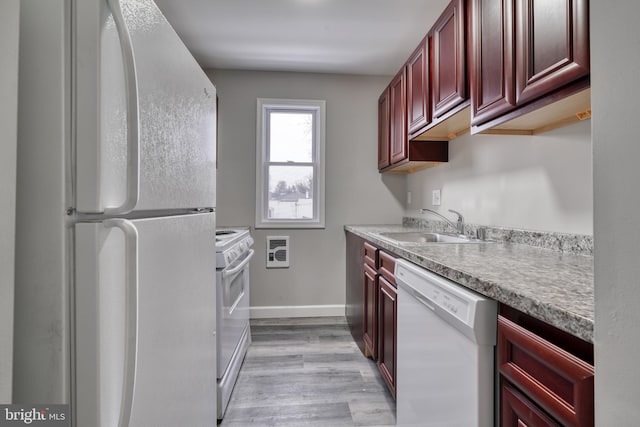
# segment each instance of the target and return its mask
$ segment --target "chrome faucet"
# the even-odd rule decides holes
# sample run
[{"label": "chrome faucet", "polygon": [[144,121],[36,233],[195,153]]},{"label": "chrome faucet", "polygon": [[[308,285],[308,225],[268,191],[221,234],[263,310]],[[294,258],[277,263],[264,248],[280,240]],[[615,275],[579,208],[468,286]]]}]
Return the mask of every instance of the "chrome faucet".
[{"label": "chrome faucet", "polygon": [[454,210],[449,209],[449,211],[457,215],[458,217],[455,225],[451,221],[439,213],[430,209],[426,208],[422,208],[419,212],[423,214],[428,212],[434,214],[442,219],[454,229],[455,229],[458,234],[464,235],[464,217],[458,212]]}]

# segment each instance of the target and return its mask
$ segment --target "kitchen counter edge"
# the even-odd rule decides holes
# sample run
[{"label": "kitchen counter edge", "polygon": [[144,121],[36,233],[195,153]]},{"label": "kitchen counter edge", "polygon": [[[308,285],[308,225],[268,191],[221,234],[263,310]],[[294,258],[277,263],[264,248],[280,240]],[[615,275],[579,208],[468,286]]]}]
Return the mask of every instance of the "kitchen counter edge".
[{"label": "kitchen counter edge", "polygon": [[[345,225],[344,229],[399,256],[451,280],[465,287],[532,316],[588,342],[593,343],[593,256],[570,254],[518,244],[496,242],[467,244],[396,244],[377,235],[384,231],[424,231],[417,228],[395,225]],[[500,262],[500,252],[508,253],[514,276],[492,277],[485,273]],[[474,256],[484,261],[484,265],[469,266],[462,262],[461,246],[475,245],[467,252],[475,251]],[[531,271],[531,266],[538,265],[538,260],[542,265],[551,264],[552,268],[541,267],[539,271]],[[541,275],[546,276],[547,282],[541,280]],[[568,288],[569,295],[562,293]]]}]

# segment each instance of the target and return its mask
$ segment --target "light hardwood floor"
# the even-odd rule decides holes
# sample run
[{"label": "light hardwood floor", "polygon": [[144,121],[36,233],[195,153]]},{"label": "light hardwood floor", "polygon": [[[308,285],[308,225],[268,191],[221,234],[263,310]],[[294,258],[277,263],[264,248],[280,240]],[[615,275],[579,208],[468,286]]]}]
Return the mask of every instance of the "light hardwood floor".
[{"label": "light hardwood floor", "polygon": [[250,346],[221,426],[310,426],[327,427],[350,426],[395,426],[395,404],[377,370],[376,364],[362,355],[352,338],[344,318],[326,318],[307,318],[251,320],[252,342]]}]

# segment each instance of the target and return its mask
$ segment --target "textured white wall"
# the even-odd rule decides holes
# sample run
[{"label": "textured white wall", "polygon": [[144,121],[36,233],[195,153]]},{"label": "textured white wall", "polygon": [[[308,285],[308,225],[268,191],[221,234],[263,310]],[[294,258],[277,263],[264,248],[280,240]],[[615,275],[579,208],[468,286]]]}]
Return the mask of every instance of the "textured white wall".
[{"label": "textured white wall", "polygon": [[591,0],[591,53],[592,89],[594,169],[595,312],[596,426],[637,426],[640,415],[638,400],[640,393],[640,371],[637,366],[640,352],[640,262],[640,228],[638,220],[640,209],[640,170],[638,166],[640,159],[638,104],[640,89],[638,82],[638,68],[640,64],[640,34],[637,30],[637,19],[640,14],[640,3],[635,0],[608,1],[604,0]]},{"label": "textured white wall", "polygon": [[3,0],[0,4],[0,57],[2,61],[0,68],[0,215],[0,344],[0,403],[12,403],[12,378],[14,279],[14,258],[16,174],[17,126],[18,101],[17,97],[18,77],[19,17],[19,0]]},{"label": "textured white wall", "polygon": [[[465,135],[449,142],[449,162],[410,175],[408,179],[408,189],[412,194],[412,203],[407,205],[407,216],[419,216],[416,211],[423,207],[434,209],[453,219],[455,215],[449,213],[448,208],[461,212],[469,223],[535,230],[565,232],[591,235],[593,214],[590,123],[587,121],[535,136]],[[432,191],[436,189],[441,189],[441,207],[432,207]]]},{"label": "textured white wall", "polygon": [[[390,79],[386,77],[342,76],[338,75],[210,70],[209,75],[217,88],[219,99],[219,160],[217,182],[217,220],[219,225],[254,225],[255,203],[256,98],[273,98],[326,99],[326,230],[254,230],[256,257],[251,266],[251,304],[255,307],[318,305],[343,305],[345,301],[345,243],[343,225],[351,223],[398,223],[402,218],[406,179],[400,176],[381,176],[377,171],[377,98]],[[266,235],[290,235],[291,252],[289,269],[265,269],[265,239]]]}]

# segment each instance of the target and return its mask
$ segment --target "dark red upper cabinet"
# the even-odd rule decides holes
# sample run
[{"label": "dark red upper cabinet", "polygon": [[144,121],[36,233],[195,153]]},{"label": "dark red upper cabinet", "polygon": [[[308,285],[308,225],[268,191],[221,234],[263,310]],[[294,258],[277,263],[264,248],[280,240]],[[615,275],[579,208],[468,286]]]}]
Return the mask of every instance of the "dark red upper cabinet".
[{"label": "dark red upper cabinet", "polygon": [[589,41],[588,0],[516,0],[515,4],[516,20],[515,38],[516,42],[516,103],[520,105],[544,95],[590,73]]},{"label": "dark red upper cabinet", "polygon": [[443,115],[467,99],[466,51],[465,12],[465,0],[453,0],[448,6],[433,26],[429,36],[431,45],[432,63],[432,113],[434,119]]},{"label": "dark red upper cabinet", "polygon": [[513,0],[473,0],[472,7],[472,15],[473,29],[471,37],[473,49],[473,58],[471,86],[472,112],[472,125],[479,124],[511,110],[515,107],[515,102],[513,36]]},{"label": "dark red upper cabinet", "polygon": [[389,148],[390,126],[389,119],[390,111],[389,92],[389,88],[386,88],[379,98],[378,105],[378,169],[381,169],[389,165],[390,153]]},{"label": "dark red upper cabinet", "polygon": [[[566,89],[571,84],[589,75],[589,53],[588,0],[495,0],[472,0],[472,72],[471,79],[472,126],[477,126],[499,117],[509,119],[533,110],[531,102],[536,101],[539,107],[549,103],[545,99],[551,101],[551,95]],[[570,95],[570,91],[554,99]],[[525,110],[519,108],[529,104]]]},{"label": "dark red upper cabinet", "polygon": [[[420,58],[414,62],[415,67],[405,64],[379,98],[378,107],[378,170],[383,173],[409,173],[444,162],[448,162],[448,142],[444,140],[426,141],[413,140],[409,141],[407,121],[407,111],[412,110],[413,125],[422,130],[421,123],[425,123],[429,105],[423,88],[428,89],[428,80],[417,79],[419,83],[415,84],[416,78],[412,87],[414,94],[410,103],[407,98],[408,70],[423,68]],[[407,105],[415,105],[415,109]]]},{"label": "dark red upper cabinet", "polygon": [[394,78],[389,86],[390,114],[390,164],[396,163],[407,158],[407,138],[406,115],[406,95],[405,68],[404,66]]},{"label": "dark red upper cabinet", "polygon": [[407,61],[407,106],[408,134],[416,133],[430,122],[430,104],[429,81],[429,64],[428,41],[425,37]]}]

